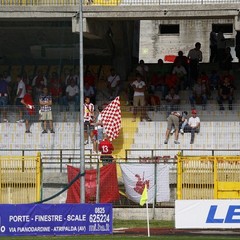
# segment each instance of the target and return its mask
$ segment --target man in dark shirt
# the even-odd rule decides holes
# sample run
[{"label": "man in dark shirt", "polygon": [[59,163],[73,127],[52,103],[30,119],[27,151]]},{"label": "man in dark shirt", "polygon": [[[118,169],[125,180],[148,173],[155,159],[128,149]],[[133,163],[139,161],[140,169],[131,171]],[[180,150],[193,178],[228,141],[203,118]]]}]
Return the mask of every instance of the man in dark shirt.
[{"label": "man in dark shirt", "polygon": [[230,80],[226,75],[225,77],[222,84],[220,86],[219,91],[218,102],[220,109],[220,110],[224,110],[223,104],[223,100],[224,101],[228,100],[229,110],[232,110],[233,95],[234,87],[230,82]]}]

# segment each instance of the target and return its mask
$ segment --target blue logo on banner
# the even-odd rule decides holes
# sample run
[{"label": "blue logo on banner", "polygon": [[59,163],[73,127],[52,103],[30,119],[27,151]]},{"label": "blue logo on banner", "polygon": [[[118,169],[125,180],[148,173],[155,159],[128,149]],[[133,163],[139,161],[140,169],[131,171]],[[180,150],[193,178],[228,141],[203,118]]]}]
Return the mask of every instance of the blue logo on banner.
[{"label": "blue logo on banner", "polygon": [[112,234],[112,204],[19,204],[15,205],[7,204],[0,204],[0,236],[12,236],[35,235],[70,235],[93,234]]},{"label": "blue logo on banner", "polygon": [[215,217],[218,206],[216,205],[211,205],[210,208],[206,221],[206,223],[240,223],[240,205],[229,205],[226,215],[221,218],[217,218]]}]

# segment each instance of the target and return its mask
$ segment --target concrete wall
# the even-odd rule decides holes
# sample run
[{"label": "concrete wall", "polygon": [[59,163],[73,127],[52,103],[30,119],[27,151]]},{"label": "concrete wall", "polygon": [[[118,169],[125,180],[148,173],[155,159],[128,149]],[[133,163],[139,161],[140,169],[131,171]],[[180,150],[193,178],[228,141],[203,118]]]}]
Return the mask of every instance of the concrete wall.
[{"label": "concrete wall", "polygon": [[[190,49],[194,48],[195,42],[199,42],[203,45],[201,49],[203,53],[203,62],[209,62],[209,35],[212,29],[212,24],[234,24],[234,18],[227,19],[185,19],[179,20],[142,20],[140,23],[140,41],[139,58],[144,60],[147,63],[156,63],[159,58],[165,59],[164,58],[165,55],[177,55],[178,51],[182,50],[186,56]],[[159,24],[179,24],[179,28],[180,30],[179,34],[159,34]],[[225,34],[225,38],[235,38],[235,32],[233,29],[233,33],[229,34]],[[232,45],[232,55],[235,59],[233,60],[236,61],[234,48]]]}]

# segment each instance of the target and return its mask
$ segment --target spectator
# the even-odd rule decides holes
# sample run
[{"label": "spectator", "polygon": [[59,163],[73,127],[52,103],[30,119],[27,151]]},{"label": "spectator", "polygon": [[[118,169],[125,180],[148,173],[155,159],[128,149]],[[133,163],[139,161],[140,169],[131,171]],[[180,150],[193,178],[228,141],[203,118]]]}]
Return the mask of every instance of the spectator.
[{"label": "spectator", "polygon": [[42,70],[39,70],[36,76],[33,78],[32,83],[33,91],[34,101],[37,102],[39,101],[39,98],[42,92],[42,89],[47,86],[47,79],[44,75]]},{"label": "spectator", "polygon": [[84,86],[88,83],[90,87],[92,87],[94,91],[95,96],[96,96],[96,92],[97,92],[95,84],[96,78],[94,74],[89,70],[87,71],[86,72],[84,76]]},{"label": "spectator", "polygon": [[[179,130],[181,134],[185,134],[184,133],[185,126],[186,126],[188,122],[187,117],[188,113],[187,111],[183,111],[180,118],[179,119]],[[170,132],[170,134],[173,134],[175,131],[175,129],[173,125],[172,128]]]},{"label": "spectator", "polygon": [[179,81],[179,80],[176,74],[167,74],[165,79],[167,88],[169,91],[172,88],[176,89],[175,90],[175,92],[178,92],[180,88]]},{"label": "spectator", "polygon": [[136,69],[137,73],[139,73],[142,77],[142,78],[147,84],[148,78],[149,69],[148,67],[145,63],[144,60],[140,60],[139,63],[139,64]]},{"label": "spectator", "polygon": [[167,122],[167,127],[165,139],[164,144],[168,144],[169,136],[170,132],[172,128],[173,125],[175,129],[175,138],[174,143],[176,144],[180,144],[178,140],[179,126],[179,119],[181,118],[181,114],[178,112],[174,111],[172,112],[171,112],[167,119],[168,123]]},{"label": "spectator", "polygon": [[177,111],[179,108],[180,101],[180,97],[179,95],[175,93],[175,89],[173,88],[171,88],[168,94],[165,99],[167,104],[167,115],[168,115],[173,111]]},{"label": "spectator", "polygon": [[210,63],[216,63],[217,61],[217,35],[215,31],[214,33],[213,29],[210,34],[210,40],[209,38],[210,42]]},{"label": "spectator", "polygon": [[25,105],[25,112],[24,116],[25,118],[25,123],[26,129],[25,133],[31,133],[30,128],[30,123],[32,123],[34,119],[35,114],[35,110],[34,103],[32,96],[32,88],[31,86],[27,86],[27,92],[21,101],[22,104]]},{"label": "spectator", "polygon": [[3,78],[9,85],[11,82],[11,75],[6,71],[4,71],[3,74]]},{"label": "spectator", "polygon": [[92,74],[90,70],[89,70],[87,71],[86,72],[84,78],[84,86],[87,82],[89,85],[90,86],[94,88],[95,88],[95,83],[96,79],[94,75]]},{"label": "spectator", "polygon": [[155,94],[150,90],[149,89],[147,96],[146,95],[147,103],[148,105],[153,107],[154,108],[149,108],[156,111],[159,109],[161,101],[160,100],[159,96],[158,96]]},{"label": "spectator", "polygon": [[172,74],[176,75],[178,77],[179,87],[180,89],[178,90],[182,89],[186,89],[188,87],[187,78],[187,72],[185,68],[181,63],[181,61],[177,62],[176,63],[176,64],[173,69]]},{"label": "spectator", "polygon": [[226,44],[226,40],[222,31],[222,29],[220,30],[219,31],[217,35],[217,49],[218,59],[219,67],[221,68],[223,65],[224,56],[225,52]]},{"label": "spectator", "polygon": [[40,110],[40,120],[42,121],[43,125],[43,129],[42,133],[44,134],[47,133],[47,121],[49,124],[50,132],[53,133],[55,133],[53,129],[53,125],[52,108],[52,98],[50,94],[48,92],[48,88],[44,86],[43,91],[39,98]]},{"label": "spectator", "polygon": [[61,99],[63,94],[63,89],[61,85],[61,81],[58,77],[57,73],[53,71],[52,76],[50,80],[50,84],[49,91],[52,97],[52,101],[53,103],[57,103],[59,104],[61,103]]},{"label": "spectator", "polygon": [[238,59],[239,66],[238,67],[240,71],[240,31],[237,31],[235,39],[235,48],[236,56]]},{"label": "spectator", "polygon": [[78,111],[79,101],[80,101],[79,94],[79,88],[74,79],[72,79],[74,78],[70,79],[70,84],[67,86],[66,91],[66,95],[62,97],[61,103],[65,106],[67,111],[69,111],[69,102],[74,102],[75,110],[76,111]]},{"label": "spectator", "polygon": [[94,125],[95,127],[93,147],[94,152],[97,152],[97,146],[103,139],[104,129],[102,121],[101,111],[104,109],[100,106],[98,108],[98,114],[96,118],[96,121]]},{"label": "spectator", "polygon": [[202,104],[202,109],[205,110],[207,101],[207,88],[205,82],[201,80],[201,77],[199,77],[197,83],[195,83],[193,87],[192,94],[189,98],[190,103],[192,108],[196,107],[195,106],[195,104]]},{"label": "spectator", "polygon": [[74,80],[76,84],[79,84],[79,74],[78,74],[76,69],[75,71],[72,69],[71,68],[67,74],[66,72],[65,85],[66,86],[70,85],[71,81],[72,78]]},{"label": "spectator", "polygon": [[150,87],[153,92],[154,92],[159,89],[161,90],[162,96],[162,100],[164,100],[167,94],[166,77],[166,76],[168,73],[167,69],[165,67],[162,59],[158,59],[157,68],[154,72],[151,79],[150,83]]},{"label": "spectator", "polygon": [[219,89],[218,104],[219,104],[220,110],[224,110],[223,103],[223,101],[228,101],[229,109],[230,110],[232,110],[232,106],[233,98],[234,87],[230,82],[229,78],[226,76],[225,75],[224,82],[220,85]]},{"label": "spectator", "polygon": [[95,105],[95,100],[96,102],[95,97],[96,97],[95,94],[94,90],[92,86],[91,87],[87,81],[84,85],[84,96],[88,96],[90,97],[90,101]]},{"label": "spectator", "polygon": [[8,82],[5,81],[3,75],[0,75],[0,104],[2,112],[3,120],[3,122],[8,122],[7,115],[6,107],[7,107],[9,100],[10,94],[8,93],[10,93],[9,89]]},{"label": "spectator", "polygon": [[203,61],[202,60],[202,53],[200,49],[201,49],[201,43],[197,42],[195,45],[195,48],[191,49],[188,54],[189,64],[189,73],[190,83],[190,87],[192,87],[194,82],[197,80],[199,72],[199,62]]},{"label": "spectator", "polygon": [[19,110],[19,120],[17,120],[18,123],[22,123],[24,122],[23,117],[23,104],[21,102],[22,98],[24,97],[26,93],[26,89],[25,84],[23,80],[19,74],[17,77],[17,84],[18,82],[17,89],[17,93],[15,99],[15,103]]},{"label": "spectator", "polygon": [[109,140],[107,134],[104,134],[104,138],[100,143],[98,149],[101,153],[100,160],[102,161],[103,165],[108,165],[106,164],[112,163],[113,159],[112,153],[114,149],[113,145]]},{"label": "spectator", "polygon": [[188,70],[188,58],[185,56],[184,55],[182,51],[179,51],[178,53],[178,57],[177,55],[174,61],[174,66],[178,65],[176,64],[178,63],[182,65],[185,69],[187,72]]},{"label": "spectator", "polygon": [[108,76],[107,81],[107,87],[109,91],[110,96],[109,100],[113,100],[114,99],[118,96],[120,89],[120,77],[116,72],[114,68],[111,68],[110,72],[112,73]]},{"label": "spectator", "polygon": [[85,144],[88,144],[89,142],[89,136],[92,142],[94,141],[94,134],[93,129],[94,131],[94,127],[93,123],[95,119],[94,116],[94,106],[90,101],[90,97],[86,96],[84,99],[84,138]]},{"label": "spectator", "polygon": [[209,77],[210,90],[214,90],[218,89],[220,82],[220,76],[217,71],[218,70],[212,70],[212,71]]},{"label": "spectator", "polygon": [[231,53],[231,49],[232,48],[229,47],[225,48],[225,49],[222,61],[222,70],[224,70],[228,71],[232,70],[232,63],[233,59]]},{"label": "spectator", "polygon": [[185,132],[189,132],[191,133],[191,137],[190,144],[193,144],[194,143],[195,133],[199,133],[200,129],[200,119],[197,115],[197,112],[194,108],[192,111],[192,117],[189,118],[188,123],[185,127]]},{"label": "spectator", "polygon": [[146,106],[145,97],[146,85],[144,81],[143,82],[142,77],[138,72],[136,75],[136,79],[132,84],[132,86],[134,90],[133,104],[134,108],[133,113],[133,120],[131,121],[135,122],[136,121],[136,117],[139,107],[141,112],[140,121],[144,121],[142,120],[145,119],[148,121],[151,121],[146,112]]}]

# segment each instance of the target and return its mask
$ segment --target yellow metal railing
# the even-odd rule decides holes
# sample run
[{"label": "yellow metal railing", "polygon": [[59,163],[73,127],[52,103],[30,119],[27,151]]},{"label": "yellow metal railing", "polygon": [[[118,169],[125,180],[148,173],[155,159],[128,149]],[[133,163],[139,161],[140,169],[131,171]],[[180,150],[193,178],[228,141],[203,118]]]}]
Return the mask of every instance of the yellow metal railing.
[{"label": "yellow metal railing", "polygon": [[6,203],[10,204],[25,203],[31,203],[40,200],[41,173],[41,158],[40,153],[36,156],[1,156],[0,159],[0,204]]},{"label": "yellow metal railing", "polygon": [[177,194],[177,198],[180,199],[240,199],[240,156],[184,156],[178,155],[178,171]]}]

